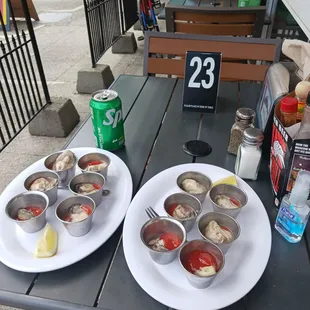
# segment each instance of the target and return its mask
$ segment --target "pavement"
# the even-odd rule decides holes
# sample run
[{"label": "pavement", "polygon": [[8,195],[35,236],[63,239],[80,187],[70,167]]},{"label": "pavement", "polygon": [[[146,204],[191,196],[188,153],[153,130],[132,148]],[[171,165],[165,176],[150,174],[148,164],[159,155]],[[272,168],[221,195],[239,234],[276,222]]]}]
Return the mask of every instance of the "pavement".
[{"label": "pavement", "polygon": [[[79,126],[85,119],[89,112],[88,104],[90,99],[90,95],[80,95],[76,91],[77,74],[78,70],[86,66],[91,67],[91,63],[85,17],[82,1],[78,0],[33,0],[41,20],[33,23],[42,61],[49,90],[51,96],[62,96],[71,98],[81,118],[80,124],[75,129],[67,138],[36,137],[29,134],[27,128],[20,133],[0,154],[0,170],[1,174],[0,183],[0,193],[5,188],[14,177],[31,164],[41,158],[62,148],[68,139],[75,133]],[[108,50],[98,63],[109,64],[115,78],[121,74],[125,74],[142,75],[143,61],[143,41],[138,41],[138,51],[134,54],[112,54],[111,50]],[[19,24],[20,28],[26,25],[22,20]],[[141,35],[141,31],[135,31],[137,36]]]},{"label": "pavement", "polygon": [[[51,96],[62,96],[71,98],[81,118],[80,122],[70,135],[66,138],[35,137],[30,135],[26,127],[0,154],[0,194],[4,189],[21,171],[36,161],[49,154],[57,151],[63,147],[66,142],[78,129],[88,115],[90,95],[81,95],[76,92],[77,71],[86,66],[91,67],[91,64],[83,3],[81,0],[33,0],[41,21],[33,23],[46,78]],[[143,67],[143,49],[144,45],[143,41],[138,41],[138,51],[134,54],[112,54],[109,49],[98,63],[109,65],[115,78],[121,74],[142,75]],[[26,26],[24,21],[18,21],[18,24],[21,29]],[[8,309],[13,310],[15,309],[0,305],[0,309]],[[135,36],[140,36],[142,31],[135,31]],[[3,39],[2,33],[0,31],[0,39]],[[163,29],[164,25],[161,21],[160,25]]]}]

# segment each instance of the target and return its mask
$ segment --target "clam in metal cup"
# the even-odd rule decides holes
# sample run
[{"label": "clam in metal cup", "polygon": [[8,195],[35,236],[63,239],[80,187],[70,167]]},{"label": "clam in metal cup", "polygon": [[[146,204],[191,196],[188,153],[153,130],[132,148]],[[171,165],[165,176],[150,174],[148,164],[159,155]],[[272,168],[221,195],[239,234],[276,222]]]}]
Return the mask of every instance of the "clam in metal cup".
[{"label": "clam in metal cup", "polygon": [[[103,188],[105,183],[105,179],[101,174],[93,172],[85,172],[74,177],[69,183],[69,190],[75,195],[79,195],[86,196],[92,198],[95,202],[96,206],[97,206],[101,203],[103,195]],[[82,183],[88,183],[97,184],[101,186],[95,193],[89,194],[83,194],[77,193],[76,188],[77,185]]]},{"label": "clam in metal cup", "polygon": [[182,182],[186,179],[192,179],[196,181],[202,185],[206,188],[206,191],[202,193],[198,194],[189,194],[195,197],[202,203],[203,203],[207,194],[211,188],[212,187],[212,183],[211,179],[207,176],[201,173],[192,171],[187,172],[183,173],[177,178],[177,184],[181,190],[185,191],[182,185]]},{"label": "clam in metal cup", "polygon": [[[149,251],[150,255],[154,262],[163,265],[171,263],[177,256],[178,252],[180,248],[186,241],[186,232],[184,227],[181,223],[174,219],[169,217],[158,217],[149,220],[145,223],[141,229],[140,236],[143,243]],[[182,241],[179,247],[173,250],[169,251],[162,252],[151,249],[148,245],[149,242],[159,237],[163,234],[168,232],[176,234]]]},{"label": "clam in metal cup", "polygon": [[58,180],[54,187],[46,191],[41,191],[43,192],[48,196],[49,200],[49,206],[54,204],[56,202],[58,195],[58,191],[59,177],[57,173],[50,171],[41,171],[32,174],[26,178],[26,180],[24,182],[24,188],[25,186],[26,190],[31,191],[30,188],[31,185],[36,179],[41,178],[50,178]]},{"label": "clam in metal cup", "polygon": [[[179,261],[186,276],[189,283],[194,287],[199,289],[203,289],[209,287],[212,283],[216,277],[224,267],[225,263],[225,258],[223,253],[219,247],[205,240],[192,240],[184,245],[181,249],[179,253]],[[215,275],[204,277],[196,275],[190,272],[185,268],[187,259],[189,254],[195,250],[202,250],[207,252],[214,256],[217,262],[218,269]]]},{"label": "clam in metal cup", "polygon": [[[226,214],[218,212],[209,212],[200,217],[199,221],[198,222],[198,229],[200,234],[202,238],[217,245],[223,252],[225,254],[228,250],[235,240],[237,240],[240,234],[241,229],[239,223],[232,217]],[[233,241],[225,243],[221,243],[221,244],[215,242],[205,236],[205,229],[211,221],[214,221],[221,226],[225,226],[232,232],[233,236]]]},{"label": "clam in metal cup", "polygon": [[78,167],[82,170],[83,174],[85,172],[90,172],[90,171],[86,171],[84,168],[89,162],[94,161],[102,161],[107,163],[108,164],[104,169],[96,171],[92,171],[92,172],[96,172],[99,173],[105,177],[105,179],[107,179],[108,171],[109,166],[111,161],[109,157],[101,153],[88,153],[80,158],[78,161]]},{"label": "clam in metal cup", "polygon": [[[85,235],[91,230],[92,224],[93,215],[96,207],[94,200],[88,197],[84,196],[74,196],[68,198],[64,200],[57,206],[55,211],[56,217],[64,226],[67,230],[69,234],[75,237],[80,237]],[[64,220],[68,214],[70,207],[77,204],[87,205],[92,208],[92,213],[85,219],[81,221],[77,222],[68,222]]]},{"label": "clam in metal cup", "polygon": [[76,156],[74,154],[74,165],[70,168],[65,170],[59,171],[58,171],[51,169],[57,158],[63,151],[55,153],[51,155],[50,155],[45,159],[44,164],[46,168],[57,173],[59,177],[60,183],[60,185],[64,186],[68,186],[68,184],[73,177],[74,177],[75,173],[76,166],[77,160]]},{"label": "clam in metal cup", "polygon": [[[46,211],[48,207],[49,203],[49,199],[47,195],[41,192],[37,191],[30,191],[18,195],[11,199],[8,203],[5,208],[5,212],[9,219],[16,223],[19,226],[27,233],[34,233],[40,230],[45,226],[46,222]],[[43,211],[41,214],[35,217],[28,220],[22,221],[16,220],[17,213],[19,209],[25,208],[30,206],[40,207]]]},{"label": "clam in metal cup", "polygon": [[[236,186],[227,184],[218,184],[211,189],[209,193],[213,208],[214,211],[224,213],[233,217],[234,218],[236,218],[241,211],[246,205],[248,201],[248,198],[246,193],[241,189]],[[241,206],[238,208],[230,209],[224,208],[220,206],[216,203],[215,198],[218,195],[225,195],[229,197],[236,198],[240,201]]]},{"label": "clam in metal cup", "polygon": [[202,207],[200,201],[195,197],[189,194],[185,193],[175,193],[166,198],[164,202],[164,208],[169,217],[173,217],[168,212],[170,204],[175,204],[175,203],[184,205],[188,205],[194,209],[196,214],[193,218],[189,219],[185,219],[183,220],[177,219],[184,227],[187,233],[188,232],[193,228],[197,218],[200,214],[202,210]]}]

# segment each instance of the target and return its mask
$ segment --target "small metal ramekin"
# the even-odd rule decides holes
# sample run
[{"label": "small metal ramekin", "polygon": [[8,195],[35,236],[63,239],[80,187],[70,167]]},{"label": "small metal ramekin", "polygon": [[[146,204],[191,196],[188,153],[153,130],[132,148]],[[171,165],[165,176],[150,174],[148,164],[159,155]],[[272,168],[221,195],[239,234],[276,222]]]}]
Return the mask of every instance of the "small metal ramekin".
[{"label": "small metal ramekin", "polygon": [[76,166],[77,160],[76,156],[74,154],[74,165],[70,168],[66,170],[58,171],[54,170],[51,168],[55,162],[57,158],[60,154],[64,152],[65,151],[61,151],[50,155],[45,159],[44,164],[46,168],[57,173],[59,177],[60,183],[60,185],[64,186],[68,186],[69,181],[74,177],[75,173]]},{"label": "small metal ramekin", "polygon": [[198,194],[189,194],[195,197],[202,203],[203,203],[207,194],[211,188],[212,187],[212,183],[211,179],[207,176],[201,173],[193,171],[189,171],[189,172],[182,173],[177,179],[177,184],[181,190],[186,192],[183,187],[182,184],[182,182],[186,179],[192,179],[196,181],[202,185],[206,188],[206,191],[202,193]]},{"label": "small metal ramekin", "polygon": [[31,185],[36,179],[41,178],[52,178],[57,180],[57,181],[54,187],[44,192],[48,197],[49,199],[49,206],[54,204],[57,201],[58,191],[59,178],[58,174],[52,171],[41,171],[32,174],[26,178],[26,180],[24,182],[24,186],[26,190],[31,191],[30,188]]},{"label": "small metal ramekin", "polygon": [[[91,230],[92,224],[92,220],[93,216],[96,206],[94,200],[88,197],[84,196],[74,196],[66,199],[61,202],[56,208],[55,213],[56,217],[64,226],[67,230],[69,234],[75,237],[79,237],[87,234]],[[92,209],[92,213],[85,219],[81,221],[77,222],[68,222],[64,220],[68,214],[70,207],[75,204],[89,205]]]},{"label": "small metal ramekin", "polygon": [[[105,177],[105,179],[107,179],[108,171],[111,161],[109,157],[101,153],[88,153],[80,158],[78,161],[78,166],[84,174],[84,172],[95,172],[99,173]],[[104,169],[96,171],[87,171],[82,167],[85,167],[90,161],[103,161],[107,163],[108,164]]]},{"label": "small metal ramekin", "polygon": [[[209,193],[213,208],[214,211],[224,213],[233,217],[234,218],[236,218],[241,211],[246,205],[248,201],[248,198],[246,193],[241,189],[236,186],[227,184],[218,184],[211,189]],[[237,208],[231,209],[224,208],[220,206],[215,202],[215,197],[218,195],[226,195],[229,197],[237,198],[240,202],[241,206]]]},{"label": "small metal ramekin", "polygon": [[[194,287],[199,289],[203,289],[209,287],[212,283],[216,277],[224,267],[225,263],[225,258],[223,253],[219,247],[205,240],[192,240],[184,245],[180,250],[179,255],[179,261],[186,276],[189,283]],[[185,267],[188,256],[193,250],[202,250],[207,252],[214,256],[217,261],[218,267],[216,274],[208,277],[204,277],[196,275],[188,271]]]},{"label": "small metal ramekin", "polygon": [[[71,192],[75,195],[79,195],[86,196],[92,198],[95,202],[97,207],[101,203],[103,195],[103,189],[105,182],[105,178],[101,174],[93,172],[86,172],[73,177],[72,179],[69,183],[68,187]],[[101,186],[100,190],[99,188],[95,193],[90,194],[86,194],[84,195],[76,192],[76,185],[80,184],[81,183],[88,183],[97,184]]]},{"label": "small metal ramekin", "polygon": [[[210,212],[201,216],[198,222],[198,230],[202,238],[210,242],[215,244],[222,250],[224,254],[227,253],[228,250],[235,240],[237,240],[240,234],[241,230],[239,223],[232,217],[226,214],[218,212]],[[204,233],[205,229],[207,226],[211,221],[214,221],[221,226],[221,225],[225,226],[230,229],[232,233],[234,238],[231,242],[219,244],[206,237]]]},{"label": "small metal ramekin", "polygon": [[164,202],[164,208],[166,212],[169,217],[173,217],[169,214],[168,210],[170,205],[176,203],[190,206],[191,207],[195,210],[196,214],[196,216],[190,219],[186,219],[182,220],[177,219],[185,228],[186,232],[189,232],[193,228],[197,218],[200,214],[202,210],[202,207],[200,201],[195,197],[189,194],[185,193],[175,193],[166,198]]},{"label": "small metal ramekin", "polygon": [[[48,207],[49,203],[49,199],[47,195],[41,192],[37,191],[29,191],[18,195],[12,198],[8,203],[5,208],[5,212],[9,219],[16,223],[18,225],[27,233],[34,233],[40,230],[45,226],[46,222],[46,211]],[[44,211],[39,215],[26,221],[20,221],[15,219],[17,215],[18,210],[30,206],[34,206],[39,207]]]},{"label": "small metal ramekin", "polygon": [[[158,217],[149,220],[145,223],[141,229],[140,236],[143,243],[149,251],[150,255],[154,262],[158,263],[163,265],[171,263],[176,257],[180,248],[186,241],[186,232],[184,227],[181,223],[174,219],[169,217]],[[179,247],[173,250],[169,251],[162,252],[156,251],[152,249],[148,246],[148,242],[159,237],[164,233],[168,232],[173,233],[177,235],[182,241]]]}]

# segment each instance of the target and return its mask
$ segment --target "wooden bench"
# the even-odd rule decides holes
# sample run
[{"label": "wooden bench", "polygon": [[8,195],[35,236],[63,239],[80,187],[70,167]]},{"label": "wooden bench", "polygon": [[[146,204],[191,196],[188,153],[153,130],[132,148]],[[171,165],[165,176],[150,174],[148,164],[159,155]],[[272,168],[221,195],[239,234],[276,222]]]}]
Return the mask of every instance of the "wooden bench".
[{"label": "wooden bench", "polygon": [[212,52],[222,52],[221,80],[234,81],[238,80],[245,81],[264,81],[266,72],[270,63],[278,62],[280,56],[282,41],[278,39],[264,39],[236,37],[212,36],[167,33],[145,32],[145,39],[144,64],[144,75],[175,75],[180,77],[184,77],[185,63],[185,56],[187,51]]},{"label": "wooden bench", "polygon": [[266,6],[240,8],[238,7],[224,7],[194,6],[175,5],[169,3],[166,7],[166,26],[167,32],[198,34],[210,35],[245,36],[261,37],[264,21],[266,9]]}]

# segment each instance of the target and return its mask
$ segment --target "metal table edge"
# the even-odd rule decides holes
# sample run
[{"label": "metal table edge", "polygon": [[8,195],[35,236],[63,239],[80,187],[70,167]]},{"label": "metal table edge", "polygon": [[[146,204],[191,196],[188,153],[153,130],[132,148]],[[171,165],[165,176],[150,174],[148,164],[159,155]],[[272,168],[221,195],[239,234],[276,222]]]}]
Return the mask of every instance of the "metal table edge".
[{"label": "metal table edge", "polygon": [[[76,310],[80,309],[87,310],[94,310],[94,307],[91,307],[83,305],[65,302],[66,301],[61,301],[33,296],[5,291],[0,290],[0,300],[6,305],[12,307],[17,307],[22,309],[51,310]],[[103,308],[99,308],[97,309],[108,310]]]}]

